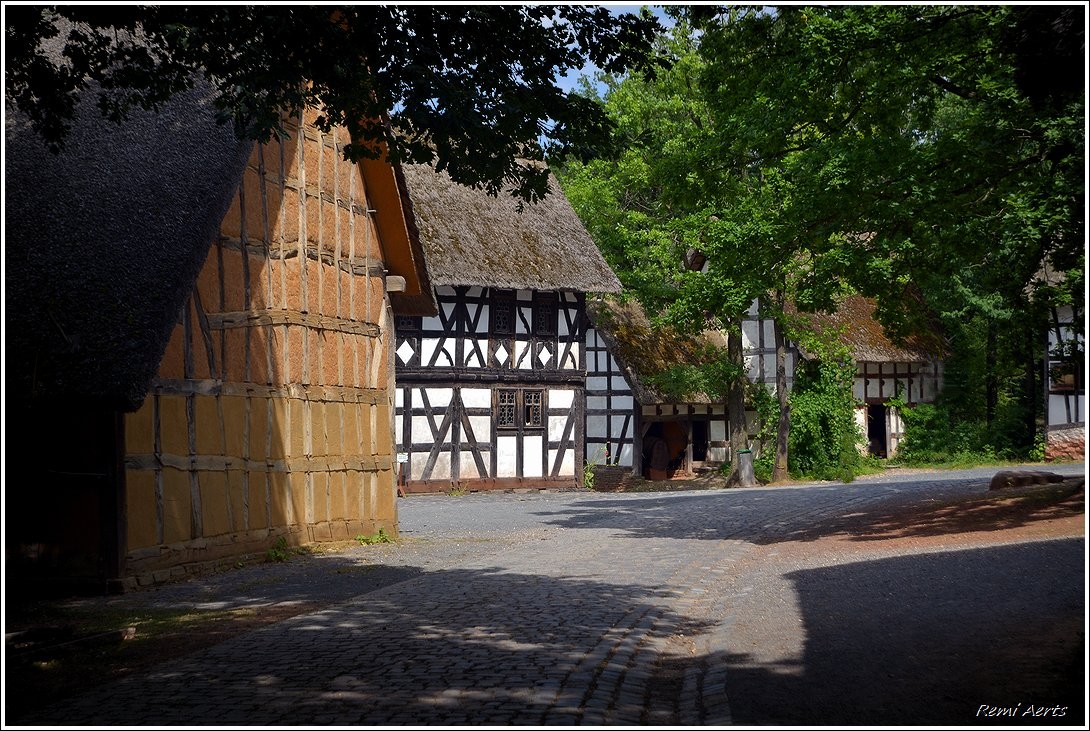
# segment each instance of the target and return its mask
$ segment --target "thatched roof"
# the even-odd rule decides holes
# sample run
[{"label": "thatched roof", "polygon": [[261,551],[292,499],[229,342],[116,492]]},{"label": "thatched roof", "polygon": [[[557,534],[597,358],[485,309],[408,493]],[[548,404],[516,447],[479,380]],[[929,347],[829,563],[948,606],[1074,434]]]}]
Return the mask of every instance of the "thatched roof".
[{"label": "thatched roof", "polygon": [[509,195],[490,196],[483,191],[454,183],[445,172],[438,173],[429,165],[404,165],[403,169],[433,285],[461,285],[551,291],[619,292],[620,283],[603,258],[554,178],[550,177],[551,193],[537,203],[524,204],[520,212],[517,199]]},{"label": "thatched roof", "polygon": [[929,362],[942,355],[942,349],[935,338],[920,336],[912,337],[900,344],[893,342],[875,316],[876,306],[875,300],[855,294],[846,298],[833,313],[797,313],[818,332],[836,332],[840,341],[847,346],[856,362]]},{"label": "thatched roof", "polygon": [[635,301],[622,302],[610,296],[588,299],[587,308],[591,322],[606,342],[625,375],[638,402],[644,405],[678,403],[709,404],[717,401],[705,393],[690,394],[683,398],[667,394],[653,382],[654,377],[679,364],[695,364],[706,358],[708,347],[726,347],[725,339],[721,334],[709,331],[699,337],[687,335],[668,327],[654,328],[641,305]]},{"label": "thatched roof", "polygon": [[196,90],[177,97],[158,113],[136,112],[121,127],[103,120],[95,105],[96,89],[83,93],[64,153],[51,154],[30,128],[25,116],[10,106],[6,109],[5,249],[7,388],[8,398],[81,398],[110,408],[133,409],[140,404],[157,369],[169,337],[205,259],[240,179],[254,143],[237,139],[231,128],[216,124],[209,90]]}]

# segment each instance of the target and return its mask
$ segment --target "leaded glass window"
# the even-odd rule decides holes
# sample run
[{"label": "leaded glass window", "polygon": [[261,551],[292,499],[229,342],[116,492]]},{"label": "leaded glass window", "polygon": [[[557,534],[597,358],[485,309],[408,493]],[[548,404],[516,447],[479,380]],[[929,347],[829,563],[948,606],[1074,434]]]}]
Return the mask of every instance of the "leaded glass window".
[{"label": "leaded glass window", "polygon": [[523,406],[524,420],[523,425],[527,427],[542,427],[542,391],[538,390],[525,390],[523,393]]},{"label": "leaded glass window", "polygon": [[498,428],[516,428],[517,391],[508,389],[500,389],[497,395],[497,405],[496,424]]}]

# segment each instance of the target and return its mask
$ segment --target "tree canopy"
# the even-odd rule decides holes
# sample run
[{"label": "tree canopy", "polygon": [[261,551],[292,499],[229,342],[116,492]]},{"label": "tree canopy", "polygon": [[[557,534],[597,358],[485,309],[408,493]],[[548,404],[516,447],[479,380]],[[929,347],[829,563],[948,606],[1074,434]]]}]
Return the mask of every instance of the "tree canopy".
[{"label": "tree canopy", "polygon": [[[620,156],[567,167],[561,182],[626,285],[673,325],[702,326],[707,313],[730,319],[757,297],[781,292],[803,309],[828,309],[847,291],[876,297],[882,322],[893,335],[942,331],[955,366],[969,371],[966,403],[990,403],[988,421],[1004,398],[1024,414],[1019,440],[1033,439],[1032,418],[1040,413],[1040,399],[1029,386],[1039,354],[1045,306],[1072,302],[1081,312],[1085,262],[1083,37],[1084,8],[1071,6],[694,6],[674,11],[683,23],[659,44],[674,66],[651,81],[637,77],[608,79],[604,101],[617,127]],[[982,392],[988,381],[1007,383],[1006,395]],[[1039,275],[1045,265],[1062,274],[1043,286]],[[688,266],[695,254],[711,263],[705,273]]]},{"label": "tree canopy", "polygon": [[345,125],[357,142],[345,151],[352,160],[387,153],[396,161],[433,162],[459,183],[484,187],[492,194],[509,189],[528,200],[547,192],[547,169],[530,163],[554,156],[586,156],[610,141],[610,122],[596,103],[559,87],[558,78],[590,61],[609,72],[654,70],[647,52],[659,22],[649,15],[613,14],[607,8],[588,6],[483,5],[471,6],[371,5],[325,6],[167,6],[7,6],[6,11],[6,93],[50,145],[61,149],[80,94],[93,90],[103,115],[119,121],[133,108],[156,109],[174,95],[204,80],[218,91],[217,107],[223,121],[235,123],[240,135],[263,141],[282,131],[282,117],[309,106],[321,110],[320,126]]}]

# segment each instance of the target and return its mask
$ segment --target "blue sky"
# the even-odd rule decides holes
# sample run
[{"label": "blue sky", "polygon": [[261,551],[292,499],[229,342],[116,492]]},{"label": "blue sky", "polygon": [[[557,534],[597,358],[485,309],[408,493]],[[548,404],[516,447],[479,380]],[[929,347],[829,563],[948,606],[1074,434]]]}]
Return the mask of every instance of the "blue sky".
[{"label": "blue sky", "polygon": [[[591,78],[598,70],[596,66],[588,63],[583,69],[572,72],[559,79],[559,87],[569,92],[577,87],[579,78],[585,75]],[[600,6],[608,7],[614,14],[633,13],[638,13],[642,5],[611,3],[599,3]],[[665,15],[662,6],[647,5],[666,27],[673,24]]]}]

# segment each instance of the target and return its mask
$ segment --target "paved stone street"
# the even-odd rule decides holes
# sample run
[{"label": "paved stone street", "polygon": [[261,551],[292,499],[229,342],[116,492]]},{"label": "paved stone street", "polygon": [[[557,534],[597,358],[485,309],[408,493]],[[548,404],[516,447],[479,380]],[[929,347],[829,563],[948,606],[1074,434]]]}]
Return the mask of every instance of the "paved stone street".
[{"label": "paved stone street", "polygon": [[[410,497],[399,502],[406,557],[421,559],[418,566],[403,563],[373,590],[350,597],[353,558],[341,557],[337,574],[327,574],[329,605],[76,698],[14,723],[72,725],[470,725],[983,724],[979,706],[1065,706],[1065,715],[1049,723],[1082,724],[1085,550],[1083,516],[997,519],[987,532],[958,530],[943,502],[986,493],[991,470],[867,478],[854,483],[674,493],[608,494],[577,492]],[[1067,465],[1054,470],[1082,476],[1084,465]]]}]

